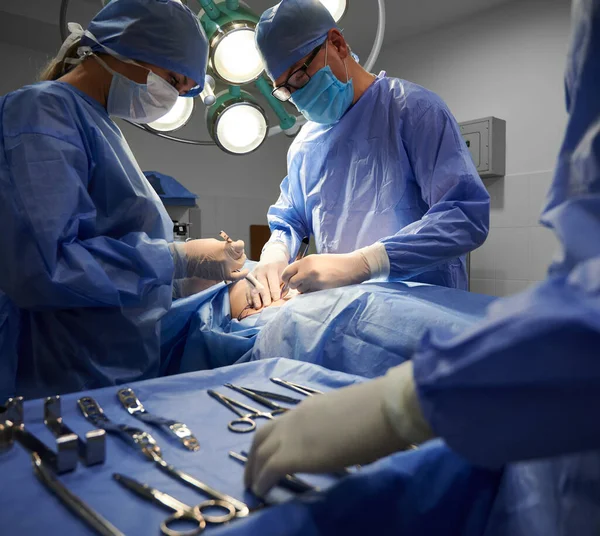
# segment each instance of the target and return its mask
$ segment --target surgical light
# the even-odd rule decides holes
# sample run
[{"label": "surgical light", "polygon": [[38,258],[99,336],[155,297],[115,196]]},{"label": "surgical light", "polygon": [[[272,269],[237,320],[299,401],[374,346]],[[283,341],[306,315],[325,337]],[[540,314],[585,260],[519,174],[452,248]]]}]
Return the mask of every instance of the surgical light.
[{"label": "surgical light", "polygon": [[348,0],[320,0],[323,5],[328,9],[336,22],[336,23],[340,21],[343,17],[347,10]]},{"label": "surgical light", "polygon": [[258,78],[264,70],[264,64],[255,43],[255,29],[244,25],[236,29],[231,30],[216,43],[212,57],[212,66],[219,77],[231,84],[245,84]]},{"label": "surgical light", "polygon": [[185,126],[193,114],[194,108],[194,99],[190,98],[179,97],[171,110],[159,119],[147,125],[154,130],[161,132],[170,132],[175,131]]},{"label": "surgical light", "polygon": [[200,0],[205,12],[200,19],[208,37],[210,46],[210,67],[221,80],[231,85],[243,85],[258,79],[264,71],[264,64],[255,42],[255,32],[259,17],[246,6],[238,2],[228,1],[215,4],[212,0]]},{"label": "surgical light", "polygon": [[260,147],[267,137],[269,125],[265,112],[256,102],[250,94],[242,91],[237,87],[231,87],[229,90],[219,95],[216,104],[207,111],[207,126],[212,138],[221,149],[231,154],[240,155],[251,153]]}]

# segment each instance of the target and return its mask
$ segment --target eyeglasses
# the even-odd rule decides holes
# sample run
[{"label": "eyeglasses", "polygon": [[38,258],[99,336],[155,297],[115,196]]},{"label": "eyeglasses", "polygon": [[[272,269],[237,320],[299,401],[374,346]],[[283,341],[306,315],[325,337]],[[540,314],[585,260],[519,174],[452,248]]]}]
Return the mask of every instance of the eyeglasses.
[{"label": "eyeglasses", "polygon": [[323,45],[320,45],[314,50],[304,64],[299,68],[289,75],[285,83],[277,87],[272,91],[272,95],[280,101],[285,102],[289,101],[294,92],[306,86],[311,79],[311,78],[307,71],[311,64],[317,56]]}]

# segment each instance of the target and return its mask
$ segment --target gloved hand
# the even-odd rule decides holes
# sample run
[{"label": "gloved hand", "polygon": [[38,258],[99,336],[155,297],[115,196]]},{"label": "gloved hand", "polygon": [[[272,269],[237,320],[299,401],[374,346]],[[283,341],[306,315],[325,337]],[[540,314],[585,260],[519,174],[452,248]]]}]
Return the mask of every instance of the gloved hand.
[{"label": "gloved hand", "polygon": [[249,270],[242,270],[247,258],[244,251],[244,241],[231,242],[212,239],[198,239],[183,243],[175,243],[171,245],[175,266],[175,279],[197,278],[214,281],[235,281],[245,278]]},{"label": "gloved hand", "polygon": [[262,253],[260,261],[251,274],[259,284],[258,287],[249,283],[246,295],[248,304],[256,309],[260,309],[264,306],[269,306],[272,302],[281,299],[281,275],[284,270],[289,264],[290,255],[286,245],[280,242],[275,242],[267,246]]},{"label": "gloved hand", "polygon": [[370,463],[382,457],[425,441],[434,436],[423,418],[416,394],[411,361],[389,371],[387,376],[326,394],[310,397],[294,409],[262,426],[256,434],[245,470],[245,485],[258,495],[263,497],[284,475],[298,472],[309,473],[319,473],[332,472],[353,465]]},{"label": "gloved hand", "polygon": [[289,284],[290,289],[296,289],[303,294],[331,288],[336,288],[355,284],[359,284],[372,278],[389,275],[389,259],[383,244],[378,243],[372,246],[358,250],[349,254],[331,254],[311,255],[299,261],[294,262],[286,268],[282,275],[283,282]]}]

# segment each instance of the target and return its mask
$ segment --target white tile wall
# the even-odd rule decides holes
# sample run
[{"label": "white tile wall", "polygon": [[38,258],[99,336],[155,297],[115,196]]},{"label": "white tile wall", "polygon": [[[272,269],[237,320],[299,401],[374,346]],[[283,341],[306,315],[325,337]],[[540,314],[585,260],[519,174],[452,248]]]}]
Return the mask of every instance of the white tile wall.
[{"label": "white tile wall", "polygon": [[471,291],[496,296],[507,296],[521,292],[536,282],[545,279],[548,267],[556,253],[560,251],[560,245],[552,231],[539,225],[539,220],[553,176],[553,171],[508,176],[504,178],[485,181],[491,198],[490,233],[486,244],[471,254]]}]

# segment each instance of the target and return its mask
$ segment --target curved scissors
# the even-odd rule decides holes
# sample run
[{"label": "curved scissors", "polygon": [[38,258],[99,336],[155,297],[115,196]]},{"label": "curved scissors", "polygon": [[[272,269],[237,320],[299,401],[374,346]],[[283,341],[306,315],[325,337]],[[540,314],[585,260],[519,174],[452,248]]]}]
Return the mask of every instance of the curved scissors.
[{"label": "curved scissors", "polygon": [[[236,433],[250,433],[256,429],[256,419],[263,418],[269,420],[273,420],[275,416],[279,415],[285,411],[283,408],[274,410],[271,412],[264,412],[249,406],[209,389],[208,394],[240,417],[233,420],[228,423],[229,430]],[[237,408],[240,408],[248,412],[244,413]]]},{"label": "curved scissors", "polygon": [[[147,500],[154,502],[172,509],[174,513],[163,521],[160,526],[161,531],[164,536],[197,536],[205,530],[207,523],[216,524],[225,524],[234,518],[236,514],[235,508],[231,504],[224,501],[214,500],[205,501],[193,507],[186,505],[172,496],[120,474],[113,474],[113,478],[121,485]],[[185,531],[172,530],[169,526],[182,521],[197,523],[197,528]],[[202,510],[215,507],[224,509],[228,512],[221,516],[203,515]]]}]

